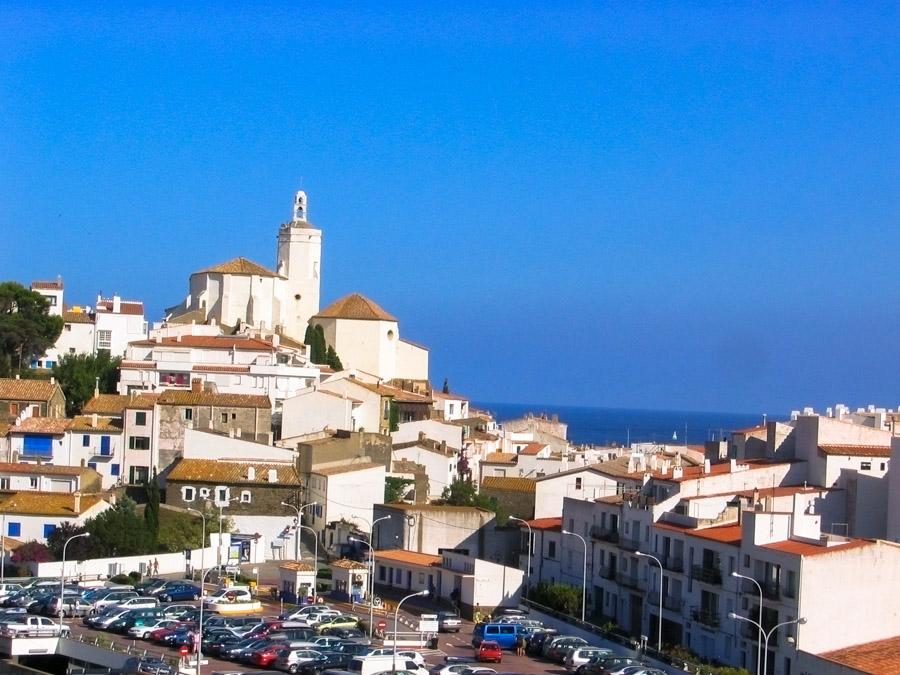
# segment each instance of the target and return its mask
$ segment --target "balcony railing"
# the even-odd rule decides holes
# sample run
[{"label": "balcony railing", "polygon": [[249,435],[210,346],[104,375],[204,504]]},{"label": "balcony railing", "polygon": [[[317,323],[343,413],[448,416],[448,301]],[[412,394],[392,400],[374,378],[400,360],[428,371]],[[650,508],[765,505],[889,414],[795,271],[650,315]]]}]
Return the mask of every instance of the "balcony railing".
[{"label": "balcony railing", "polygon": [[759,583],[764,597],[771,600],[780,600],[781,596],[781,590],[779,584],[773,581],[763,581]]},{"label": "balcony railing", "polygon": [[617,543],[619,539],[619,535],[617,530],[607,528],[603,528],[594,524],[590,530],[590,534],[593,539],[613,543]]},{"label": "balcony railing", "polygon": [[634,589],[640,590],[640,583],[638,577],[624,573],[618,573],[616,576],[616,580],[619,585]]},{"label": "balcony railing", "polygon": [[669,556],[665,556],[660,558],[663,567],[667,570],[680,573],[684,571],[683,563],[683,559],[679,557]]},{"label": "balcony railing", "polygon": [[[683,609],[684,599],[679,596],[664,595],[662,599],[663,608],[672,611],[679,612]],[[658,606],[659,602],[658,587],[656,592],[650,592],[648,599],[654,606]]]},{"label": "balcony railing", "polygon": [[713,567],[709,567],[701,565],[694,565],[692,569],[692,576],[696,579],[707,584],[718,585],[722,585],[722,578],[721,571],[718,566]]},{"label": "balcony railing", "polygon": [[720,624],[720,620],[718,612],[694,607],[691,612],[691,616],[694,621],[708,627],[718,629]]},{"label": "balcony railing", "polygon": [[620,537],[618,541],[618,546],[623,549],[631,551],[636,551],[639,547],[639,540],[635,538]]},{"label": "balcony railing", "polygon": [[616,576],[616,571],[614,567],[610,565],[598,567],[598,574],[601,578],[611,580],[615,580]]}]

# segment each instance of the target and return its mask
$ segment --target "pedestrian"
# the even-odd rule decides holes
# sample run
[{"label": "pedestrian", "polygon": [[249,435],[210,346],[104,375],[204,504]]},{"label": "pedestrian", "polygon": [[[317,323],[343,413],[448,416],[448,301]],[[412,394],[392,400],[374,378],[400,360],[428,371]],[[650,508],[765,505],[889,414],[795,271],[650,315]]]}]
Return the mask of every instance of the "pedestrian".
[{"label": "pedestrian", "polygon": [[522,634],[519,634],[516,638],[515,647],[516,645],[516,652],[517,656],[524,656],[524,638]]},{"label": "pedestrian", "polygon": [[146,568],[146,572],[147,576],[152,576],[153,572],[153,565],[152,560],[148,560]]},{"label": "pedestrian", "polygon": [[159,568],[158,559],[155,558],[153,562],[153,574],[156,575],[159,573]]}]

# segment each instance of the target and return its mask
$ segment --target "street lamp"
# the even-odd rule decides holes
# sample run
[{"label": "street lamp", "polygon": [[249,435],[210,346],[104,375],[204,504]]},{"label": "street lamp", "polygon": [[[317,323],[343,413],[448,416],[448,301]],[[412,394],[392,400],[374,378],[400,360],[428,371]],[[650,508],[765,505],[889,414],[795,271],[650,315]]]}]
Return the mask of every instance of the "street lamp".
[{"label": "street lamp", "polygon": [[[378,522],[391,519],[391,515],[387,515],[376,519],[370,524],[370,538],[371,542],[367,542],[358,538],[349,537],[349,541],[354,541],[365,544],[369,547],[370,553],[368,583],[368,598],[370,606],[369,627],[369,637],[371,638],[373,633],[374,611],[375,562],[374,535],[374,528]],[[358,516],[355,516],[355,519],[366,520]]]},{"label": "street lamp", "polygon": [[283,501],[279,503],[283,506],[293,509],[296,514],[296,522],[298,527],[295,530],[295,547],[294,560],[299,562],[299,533],[300,529],[299,526],[301,522],[301,512],[305,509],[317,505],[317,502],[312,502],[298,507],[297,506]]},{"label": "street lamp", "polygon": [[317,588],[318,562],[318,539],[316,531],[311,527],[298,524],[298,528],[308,530],[313,534],[314,540],[314,582],[313,589],[314,603],[318,597]]},{"label": "street lamp", "polygon": [[660,569],[659,594],[658,635],[658,652],[662,653],[662,622],[663,600],[663,567],[660,560],[653,555],[637,551],[634,553],[639,557],[644,557],[652,559],[658,564]]},{"label": "street lamp", "polygon": [[[199,510],[188,507],[185,510],[198,514],[202,520],[201,560],[200,581],[200,613],[199,617],[200,645],[199,647],[195,645],[196,652],[196,675],[200,675],[201,662],[202,632],[203,598],[204,593],[203,584],[203,580],[205,576],[205,559],[206,537],[206,515]],[[220,537],[221,535],[221,526],[220,528]]]},{"label": "street lamp", "polygon": [[397,630],[400,607],[408,599],[419,596],[429,596],[429,589],[424,589],[424,590],[405,596],[399,601],[395,610],[394,631],[392,650],[392,672],[396,670],[397,636]]},{"label": "street lamp", "polygon": [[200,580],[200,601],[198,621],[198,627],[196,640],[194,646],[196,653],[196,671],[195,675],[200,675],[201,667],[202,645],[203,619],[205,600],[203,596],[203,589],[205,578],[212,570],[211,568],[201,575]]},{"label": "street lamp", "polygon": [[5,544],[6,518],[6,514],[5,513],[0,516],[0,584],[5,583],[5,555],[6,557]]},{"label": "street lamp", "polygon": [[519,522],[525,525],[528,530],[529,538],[528,552],[526,574],[526,583],[525,596],[527,599],[530,583],[533,551],[534,545],[533,533],[531,525],[525,520],[517,517],[509,516],[508,519]]},{"label": "street lamp", "polygon": [[759,626],[758,641],[758,650],[756,666],[756,671],[757,675],[760,675],[760,667],[763,636],[763,631],[762,627],[763,619],[763,593],[760,583],[754,578],[740,574],[733,570],[730,575],[735,578],[745,579],[755,584],[759,592],[759,619],[757,625]]},{"label": "street lamp", "polygon": [[584,548],[583,563],[582,603],[581,604],[581,620],[583,624],[585,620],[586,598],[586,581],[587,559],[587,544],[585,538],[576,533],[565,530],[562,530],[562,534],[574,536],[581,540]]},{"label": "street lamp", "polygon": [[807,619],[804,617],[783,622],[775,625],[767,633],[764,629],[762,625],[748,618],[738,615],[731,611],[728,615],[730,619],[747,622],[758,627],[760,633],[764,635],[763,667],[762,672],[767,674],[768,646],[768,642],[771,636],[778,628],[789,625],[796,624],[802,625],[807,623]]},{"label": "street lamp", "polygon": [[65,541],[62,552],[62,563],[60,583],[59,612],[59,618],[60,630],[62,632],[62,627],[64,611],[63,605],[66,556],[66,550],[69,543],[74,539],[81,537],[89,537],[91,532],[84,532],[70,537]]},{"label": "street lamp", "polygon": [[206,499],[206,503],[212,503],[218,507],[219,536],[217,548],[217,566],[219,566],[219,572],[221,575],[222,539],[222,526],[223,510],[224,506],[236,501],[240,501],[238,497],[223,500],[213,499]]}]

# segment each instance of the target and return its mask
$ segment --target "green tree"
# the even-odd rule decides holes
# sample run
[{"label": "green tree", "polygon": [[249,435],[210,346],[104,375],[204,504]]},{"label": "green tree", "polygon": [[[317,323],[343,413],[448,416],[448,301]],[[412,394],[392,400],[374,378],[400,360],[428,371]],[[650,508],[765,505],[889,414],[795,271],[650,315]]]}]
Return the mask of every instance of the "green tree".
[{"label": "green tree", "polygon": [[339,357],[333,347],[329,345],[327,348],[325,363],[334,370],[339,371],[343,370],[343,366]]},{"label": "green tree", "polygon": [[43,296],[15,282],[9,281],[0,283],[0,376],[7,376],[15,370],[21,371],[23,365],[44,354],[56,341],[62,331],[64,323],[62,317],[49,315],[49,301]]},{"label": "green tree", "polygon": [[129,498],[122,496],[115,505],[85,523],[85,529],[90,532],[90,537],[83,540],[90,551],[90,557],[109,557],[147,554],[154,552],[152,537],[142,516],[138,514],[135,502]]},{"label": "green tree", "polygon": [[160,525],[160,492],[158,483],[155,474],[150,481],[146,488],[147,494],[147,502],[144,509],[144,521],[154,549],[157,548]]},{"label": "green tree", "polygon": [[530,599],[537,603],[561,612],[574,616],[580,611],[581,595],[580,589],[566,584],[542,581],[529,593]]},{"label": "green tree", "polygon": [[[62,558],[62,551],[66,541],[76,535],[81,534],[86,531],[85,527],[76,525],[71,522],[67,521],[60,524],[47,538],[47,545],[53,557],[58,560]],[[82,560],[89,556],[84,555],[89,549],[85,538],[80,538],[72,541],[66,550],[67,560]]]},{"label": "green tree", "polygon": [[414,480],[395,477],[387,477],[385,482],[384,503],[394,503],[400,501],[406,493],[408,486],[414,484]]},{"label": "green tree", "polygon": [[323,327],[319,323],[314,326],[311,325],[307,327],[304,339],[305,344],[310,347],[309,354],[309,358],[312,363],[317,364],[326,364],[328,356],[328,349]]},{"label": "green tree", "polygon": [[391,400],[389,406],[389,432],[396,432],[399,428],[400,411],[398,404]]},{"label": "green tree", "polygon": [[441,499],[445,504],[457,506],[472,506],[492,511],[497,515],[498,525],[506,522],[506,516],[500,508],[496,499],[479,493],[474,481],[458,478],[448,486],[444,488]]},{"label": "green tree", "polygon": [[66,397],[66,412],[68,416],[79,414],[87,401],[93,397],[95,386],[98,386],[101,393],[115,393],[121,357],[112,358],[107,350],[99,350],[97,355],[84,354],[63,356],[52,370]]}]

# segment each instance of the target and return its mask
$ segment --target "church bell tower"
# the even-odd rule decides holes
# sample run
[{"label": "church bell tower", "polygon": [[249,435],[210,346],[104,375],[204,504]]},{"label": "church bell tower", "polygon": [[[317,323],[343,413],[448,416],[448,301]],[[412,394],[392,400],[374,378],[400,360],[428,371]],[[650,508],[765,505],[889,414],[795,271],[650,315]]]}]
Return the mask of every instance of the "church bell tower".
[{"label": "church bell tower", "polygon": [[322,231],[314,227],[308,220],[308,199],[304,190],[296,192],[294,198],[292,220],[280,226],[277,243],[277,271],[286,281],[281,314],[283,330],[286,334],[298,340],[303,340],[309,319],[319,312],[320,304],[321,249]]}]

